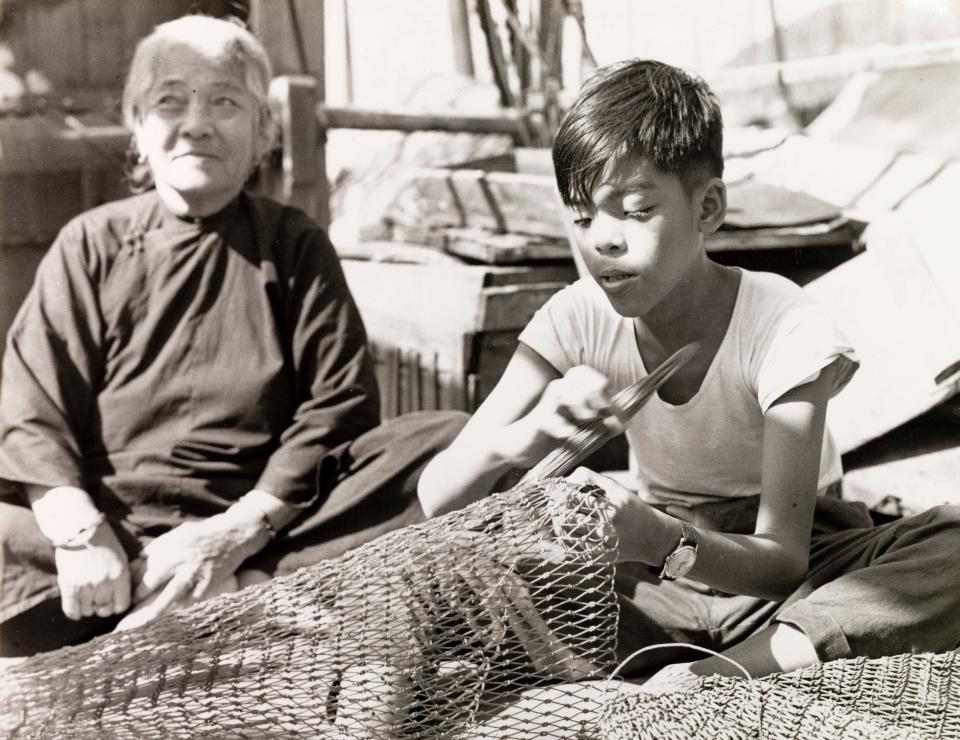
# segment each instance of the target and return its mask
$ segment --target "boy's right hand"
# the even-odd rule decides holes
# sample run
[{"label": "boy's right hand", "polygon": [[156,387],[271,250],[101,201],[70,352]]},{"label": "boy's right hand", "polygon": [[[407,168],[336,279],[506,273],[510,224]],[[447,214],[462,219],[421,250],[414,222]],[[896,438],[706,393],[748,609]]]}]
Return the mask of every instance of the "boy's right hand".
[{"label": "boy's right hand", "polygon": [[572,368],[562,377],[548,383],[535,407],[524,416],[505,427],[497,443],[498,453],[518,466],[533,466],[559,443],[576,433],[578,427],[590,422],[601,420],[617,432],[623,431],[623,425],[607,392],[608,380],[603,374],[587,366],[577,366]]}]

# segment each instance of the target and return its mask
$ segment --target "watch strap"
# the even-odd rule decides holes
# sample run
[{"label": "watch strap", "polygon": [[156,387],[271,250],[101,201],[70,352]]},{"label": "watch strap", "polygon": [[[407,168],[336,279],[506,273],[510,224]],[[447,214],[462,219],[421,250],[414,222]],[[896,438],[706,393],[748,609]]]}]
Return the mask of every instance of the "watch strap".
[{"label": "watch strap", "polygon": [[681,550],[688,549],[693,550],[694,560],[698,549],[699,539],[696,529],[691,525],[683,520],[679,520],[681,527],[681,537],[674,549],[668,554],[659,573],[659,579],[664,580],[673,581],[685,574],[685,572],[678,575],[671,574],[668,569],[673,560]]}]

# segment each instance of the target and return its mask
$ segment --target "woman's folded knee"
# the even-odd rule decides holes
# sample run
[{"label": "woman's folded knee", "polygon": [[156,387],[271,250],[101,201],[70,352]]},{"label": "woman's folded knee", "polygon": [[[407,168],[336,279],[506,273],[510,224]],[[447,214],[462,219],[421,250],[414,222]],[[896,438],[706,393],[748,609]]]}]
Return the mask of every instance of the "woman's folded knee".
[{"label": "woman's folded knee", "polygon": [[934,506],[927,510],[923,515],[926,525],[941,530],[951,531],[956,537],[960,538],[960,505],[943,504]]}]

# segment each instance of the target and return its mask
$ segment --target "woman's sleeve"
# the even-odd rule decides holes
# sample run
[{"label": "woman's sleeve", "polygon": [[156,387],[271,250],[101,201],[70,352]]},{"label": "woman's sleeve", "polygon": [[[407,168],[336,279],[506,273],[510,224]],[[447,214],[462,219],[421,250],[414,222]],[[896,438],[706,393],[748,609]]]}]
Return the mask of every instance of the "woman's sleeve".
[{"label": "woman's sleeve", "polygon": [[33,286],[9,330],[3,362],[0,390],[0,477],[20,483],[46,487],[66,485],[83,487],[82,449],[84,433],[88,428],[102,367],[101,350],[102,323],[92,261],[84,231],[77,221],[64,228],[40,264]]},{"label": "woman's sleeve", "polygon": [[380,419],[378,390],[365,330],[359,312],[348,287],[336,253],[325,233],[316,227],[303,231],[288,275],[279,277],[287,283],[284,305],[285,338],[296,398],[293,417],[256,486],[294,505],[307,505],[317,496],[315,476],[318,464],[327,454],[378,425]]},{"label": "woman's sleeve", "polygon": [[793,388],[814,380],[825,367],[837,363],[830,397],[840,392],[849,382],[859,366],[859,361],[851,345],[822,307],[812,302],[804,302],[793,307],[780,318],[767,340],[765,348],[758,354],[759,362],[756,377],[756,387],[761,409],[765,413],[776,400]]}]

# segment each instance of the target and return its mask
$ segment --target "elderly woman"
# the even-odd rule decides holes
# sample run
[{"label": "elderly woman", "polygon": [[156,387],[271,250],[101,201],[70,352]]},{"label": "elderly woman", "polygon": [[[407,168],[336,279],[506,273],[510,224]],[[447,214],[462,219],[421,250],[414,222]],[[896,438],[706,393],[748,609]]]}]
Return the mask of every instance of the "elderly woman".
[{"label": "elderly woman", "polygon": [[136,50],[124,92],[123,111],[134,138],[137,178],[147,175],[153,189],[80,215],[64,228],[38,270],[36,282],[8,335],[0,398],[0,655],[25,655],[73,643],[114,628],[135,626],[179,605],[335,555],[384,531],[423,517],[415,496],[416,477],[424,461],[448,443],[462,422],[458,414],[421,414],[379,426],[377,389],[361,321],[326,233],[301,212],[245,193],[244,186],[271,143],[272,126],[266,96],[271,69],[263,49],[247,31],[227,21],[192,15],[161,25]]}]

